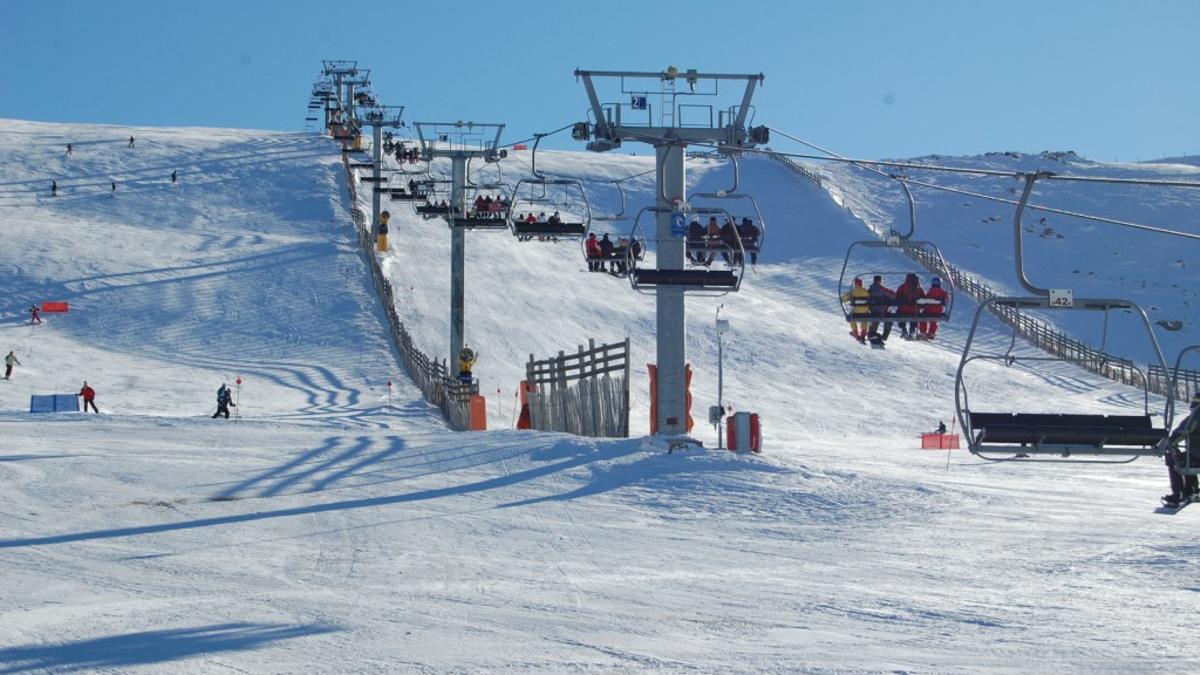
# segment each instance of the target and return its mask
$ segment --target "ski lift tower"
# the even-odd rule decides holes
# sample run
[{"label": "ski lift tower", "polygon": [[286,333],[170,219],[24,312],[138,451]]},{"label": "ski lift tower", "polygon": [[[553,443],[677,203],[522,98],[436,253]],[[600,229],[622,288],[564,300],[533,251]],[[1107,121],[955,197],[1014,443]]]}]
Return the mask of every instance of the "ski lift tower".
[{"label": "ski lift tower", "polygon": [[369,70],[360,70],[357,65],[357,61],[347,60],[323,60],[322,76],[334,82],[334,100],[336,104],[336,110],[341,113],[342,123],[348,129],[352,128],[352,124],[354,113],[354,105],[353,90],[355,86],[362,86],[369,85]]},{"label": "ski lift tower", "polygon": [[[603,152],[619,148],[623,140],[650,143],[656,149],[656,256],[658,271],[684,270],[685,242],[682,213],[687,207],[684,161],[687,144],[717,145],[722,152],[731,153],[769,141],[767,127],[747,128],[753,117],[751,101],[756,87],[764,81],[764,75],[699,73],[695,70],[680,71],[672,66],[661,72],[605,71],[576,70],[573,74],[584,82],[590,105],[589,121],[576,124],[572,134],[576,141],[588,141],[588,150]],[[687,285],[664,285],[656,289],[657,376],[656,433],[665,438],[670,447],[699,443],[687,437],[687,415],[685,297]],[[621,101],[602,104],[595,88],[595,79],[618,80]],[[704,100],[714,101],[722,95],[722,84],[744,85],[740,102],[721,108]]]},{"label": "ski lift tower", "polygon": [[[455,216],[462,217],[466,214],[465,193],[467,164],[470,159],[477,158],[492,164],[507,156],[507,151],[499,148],[499,140],[505,124],[459,122],[440,123],[414,122],[423,161],[429,162],[437,158],[449,158],[452,164],[450,212],[446,217],[452,224]],[[450,357],[448,363],[456,364],[464,344],[465,252],[465,232],[463,228],[451,227]]]},{"label": "ski lift tower", "polygon": [[372,242],[380,236],[378,231],[381,214],[381,193],[379,187],[382,180],[382,136],[384,127],[395,129],[403,127],[402,116],[405,106],[390,106],[378,105],[364,111],[362,118],[364,125],[372,127],[373,155],[372,192]]}]

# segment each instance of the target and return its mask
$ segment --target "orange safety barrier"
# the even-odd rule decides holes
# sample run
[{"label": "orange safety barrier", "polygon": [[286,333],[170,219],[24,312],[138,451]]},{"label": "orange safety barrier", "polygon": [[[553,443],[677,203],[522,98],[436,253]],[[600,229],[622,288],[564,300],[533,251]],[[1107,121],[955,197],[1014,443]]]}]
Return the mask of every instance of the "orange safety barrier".
[{"label": "orange safety barrier", "polygon": [[41,312],[46,313],[66,313],[69,309],[68,302],[64,301],[44,301],[42,304]]},{"label": "orange safety barrier", "polygon": [[487,421],[486,398],[481,395],[472,395],[470,399],[470,430],[475,431],[483,431],[487,430]]},{"label": "orange safety barrier", "polygon": [[[726,417],[726,444],[730,451],[747,451],[759,455],[762,451],[761,427],[759,413],[736,413]],[[749,443],[749,448],[739,448],[738,437],[738,422],[742,419],[748,419]]]},{"label": "orange safety barrier", "polygon": [[[657,366],[653,364],[647,364],[650,377],[650,435],[656,435],[658,430],[657,415]],[[690,433],[694,426],[694,419],[691,414],[692,398],[690,387],[692,379],[692,370],[689,363],[685,367],[685,408],[687,416],[686,425],[686,432]]]},{"label": "orange safety barrier", "polygon": [[960,449],[960,436],[956,434],[923,433],[921,436],[921,449],[944,450],[955,450]]}]

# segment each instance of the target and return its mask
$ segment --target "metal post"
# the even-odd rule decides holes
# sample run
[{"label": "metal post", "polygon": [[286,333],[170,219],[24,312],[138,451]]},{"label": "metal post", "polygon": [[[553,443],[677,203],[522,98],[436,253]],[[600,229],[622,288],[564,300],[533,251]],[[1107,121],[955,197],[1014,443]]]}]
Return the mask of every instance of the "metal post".
[{"label": "metal post", "polygon": [[382,162],[382,137],[383,123],[375,123],[373,127],[373,154],[372,217],[374,241],[378,241],[381,212],[381,197],[380,186]]},{"label": "metal post", "polygon": [[[687,433],[685,295],[683,288],[666,286],[658,289],[656,294],[657,346],[657,422],[659,434],[671,436],[683,435]],[[664,209],[657,214],[657,268],[679,270],[684,268],[685,250],[684,237],[672,235],[672,200],[685,200],[685,145],[681,143],[666,143],[656,146],[657,164],[657,205]]]},{"label": "metal post", "polygon": [[721,426],[724,417],[723,394],[723,332],[719,315],[723,305],[721,304],[716,311],[716,318],[715,323],[718,339],[718,407],[722,413],[717,423],[718,449],[723,449],[723,436]]},{"label": "metal post", "polygon": [[[464,345],[465,252],[465,233],[462,229],[451,225],[451,250],[450,345],[450,364],[457,364],[459,355]],[[447,217],[452,221],[456,216],[461,217],[465,216],[464,192],[466,172],[466,157],[457,155],[452,158],[452,188],[450,204],[451,212]]]}]

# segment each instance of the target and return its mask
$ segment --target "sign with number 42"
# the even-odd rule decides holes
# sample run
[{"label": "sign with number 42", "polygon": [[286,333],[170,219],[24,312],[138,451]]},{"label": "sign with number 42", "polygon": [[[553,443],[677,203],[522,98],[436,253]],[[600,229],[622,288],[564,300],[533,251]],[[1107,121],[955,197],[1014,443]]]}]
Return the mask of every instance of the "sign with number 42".
[{"label": "sign with number 42", "polygon": [[1056,308],[1072,308],[1074,304],[1073,299],[1073,291],[1070,289],[1049,289],[1049,306]]}]

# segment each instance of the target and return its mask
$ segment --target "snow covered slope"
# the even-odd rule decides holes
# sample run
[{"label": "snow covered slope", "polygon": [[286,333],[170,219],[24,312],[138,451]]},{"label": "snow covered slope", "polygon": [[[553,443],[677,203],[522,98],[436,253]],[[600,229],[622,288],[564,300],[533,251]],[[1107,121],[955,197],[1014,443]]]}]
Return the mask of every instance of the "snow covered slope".
[{"label": "snow covered slope", "polygon": [[[489,433],[449,434],[399,374],[349,229],[339,160],[329,142],[297,135],[206,129],[140,129],[5,122],[0,173],[0,281],[7,297],[2,334],[24,363],[0,393],[0,671],[246,672],[548,671],[1188,671],[1200,666],[1192,647],[1164,627],[1164,617],[1187,616],[1196,603],[1197,546],[1179,535],[1198,515],[1163,516],[1151,512],[1166,477],[1153,461],[1118,467],[1000,466],[914,449],[915,434],[949,417],[952,379],[964,333],[962,321],[949,323],[934,344],[895,343],[878,353],[848,339],[833,290],[845,245],[868,231],[818,187],[798,182],[772,161],[747,161],[744,176],[769,218],[771,254],[722,312],[735,326],[726,350],[726,399],[765,416],[767,453],[759,458],[719,452],[649,455],[633,440],[600,441],[508,430],[513,390],[529,354],[546,355],[588,339],[632,338],[639,365],[653,359],[653,304],[619,280],[586,273],[576,245],[519,243],[506,234],[468,234],[468,341],[480,351],[484,389],[501,388]],[[385,258],[402,303],[399,310],[427,352],[444,351],[448,296],[448,232],[393,204],[393,250]],[[1062,366],[1038,371],[981,367],[972,388],[1006,410],[1051,400],[1087,411],[1134,406],[1130,391]],[[714,300],[695,300],[689,311],[697,409],[715,400]],[[645,158],[547,152],[538,167],[601,179],[650,169]],[[75,391],[84,377],[99,389],[101,416],[25,414],[30,392]],[[239,422],[208,419],[215,385],[242,374]],[[20,311],[36,299],[69,300],[73,311],[30,328]],[[708,190],[730,182],[725,165],[699,159],[688,166],[695,186]],[[645,374],[634,385],[634,429],[645,429]],[[650,182],[632,185],[630,209],[649,198]],[[596,186],[597,210],[613,209],[613,195]],[[62,197],[46,194],[57,176]]]}]

